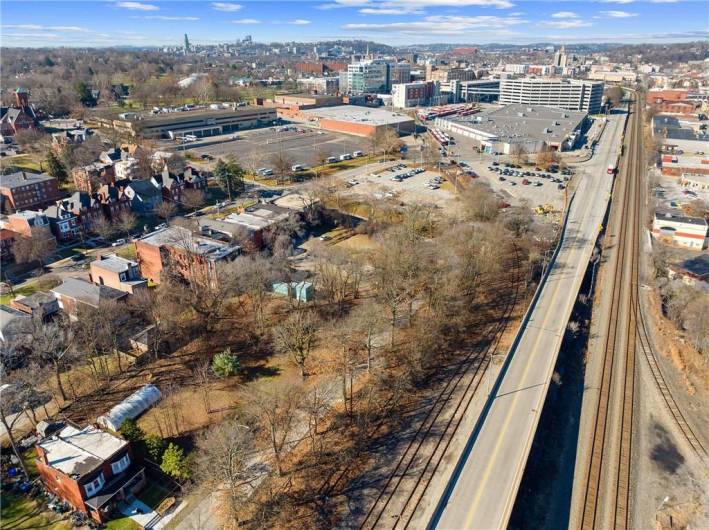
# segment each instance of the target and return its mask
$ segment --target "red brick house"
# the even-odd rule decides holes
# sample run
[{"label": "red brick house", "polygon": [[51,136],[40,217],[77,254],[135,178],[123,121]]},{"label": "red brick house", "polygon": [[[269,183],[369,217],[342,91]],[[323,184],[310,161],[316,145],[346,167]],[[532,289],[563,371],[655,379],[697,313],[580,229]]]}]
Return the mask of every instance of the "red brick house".
[{"label": "red brick house", "polygon": [[12,260],[12,246],[14,243],[21,235],[13,230],[2,228],[0,231],[0,260],[3,264]]},{"label": "red brick house", "polygon": [[4,107],[0,108],[0,134],[3,136],[12,136],[21,130],[37,129],[37,118],[32,107],[29,105],[29,91],[19,87],[15,92],[16,103],[14,107]]},{"label": "red brick house", "polygon": [[55,433],[42,439],[36,446],[37,452],[36,464],[40,477],[46,488],[71,505],[74,509],[85,513],[98,522],[104,522],[108,520],[120,501],[140,490],[145,484],[145,469],[133,463],[133,455],[129,442],[113,434],[90,425],[81,429],[72,425],[67,425]]},{"label": "red brick house", "polygon": [[114,168],[112,163],[105,163],[99,161],[88,165],[72,169],[71,173],[74,184],[77,190],[91,194],[97,191],[103,184],[111,184],[115,182],[115,175]]},{"label": "red brick house", "polygon": [[103,285],[97,285],[79,278],[70,278],[64,278],[64,282],[51,290],[51,291],[58,301],[59,307],[68,314],[71,319],[76,320],[81,306],[99,309],[103,303],[118,302],[125,302],[128,296],[127,292],[122,291]]}]

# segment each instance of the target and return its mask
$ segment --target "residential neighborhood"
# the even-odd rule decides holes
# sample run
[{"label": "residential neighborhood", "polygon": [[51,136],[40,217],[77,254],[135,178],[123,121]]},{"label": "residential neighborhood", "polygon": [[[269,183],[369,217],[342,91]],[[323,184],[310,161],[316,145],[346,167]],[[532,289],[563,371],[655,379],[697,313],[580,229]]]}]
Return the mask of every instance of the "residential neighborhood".
[{"label": "residential neighborhood", "polygon": [[13,530],[391,529],[709,528],[709,369],[709,53],[702,2],[578,2],[574,3],[361,1],[299,2],[25,2],[3,0],[0,118],[0,526]]}]

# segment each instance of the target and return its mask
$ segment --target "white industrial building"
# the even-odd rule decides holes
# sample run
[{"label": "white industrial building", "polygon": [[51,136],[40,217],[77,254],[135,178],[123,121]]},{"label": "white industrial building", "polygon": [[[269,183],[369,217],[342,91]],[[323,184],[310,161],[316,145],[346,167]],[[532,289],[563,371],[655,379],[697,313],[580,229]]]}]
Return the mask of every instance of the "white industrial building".
[{"label": "white industrial building", "polygon": [[520,105],[509,105],[470,116],[448,116],[435,119],[435,127],[451,134],[458,140],[462,137],[472,140],[473,144],[489,153],[511,154],[520,148],[528,153],[534,153],[546,148],[557,150],[568,150],[574,148],[587,122],[586,112],[570,111],[551,107]]},{"label": "white industrial building", "polygon": [[509,78],[500,80],[500,96],[499,103],[504,104],[541,105],[561,108],[574,111],[583,111],[594,115],[601,111],[601,107],[604,87],[602,82],[593,82],[580,80],[556,78],[542,78],[526,77],[524,78]]},{"label": "white industrial building", "polygon": [[706,248],[709,241],[707,237],[707,222],[704,218],[688,217],[672,211],[661,211],[659,210],[655,212],[653,221],[652,232],[653,236],[659,239],[692,249],[699,250]]}]

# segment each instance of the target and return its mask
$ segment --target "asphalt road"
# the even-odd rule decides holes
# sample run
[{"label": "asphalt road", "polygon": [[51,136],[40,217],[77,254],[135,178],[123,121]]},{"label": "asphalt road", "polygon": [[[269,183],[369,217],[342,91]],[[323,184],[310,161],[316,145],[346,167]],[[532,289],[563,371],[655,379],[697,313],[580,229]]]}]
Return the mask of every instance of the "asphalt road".
[{"label": "asphalt road", "polygon": [[497,381],[480,427],[472,433],[467,447],[429,526],[447,529],[501,529],[507,526],[532,443],[565,329],[600,227],[604,216],[613,181],[606,171],[617,155],[625,115],[614,115],[606,128],[594,157],[584,168],[586,175],[579,183],[571,206],[567,225],[558,255],[551,265],[547,279],[542,287],[535,305],[530,310],[530,319],[523,323],[507,362]]}]

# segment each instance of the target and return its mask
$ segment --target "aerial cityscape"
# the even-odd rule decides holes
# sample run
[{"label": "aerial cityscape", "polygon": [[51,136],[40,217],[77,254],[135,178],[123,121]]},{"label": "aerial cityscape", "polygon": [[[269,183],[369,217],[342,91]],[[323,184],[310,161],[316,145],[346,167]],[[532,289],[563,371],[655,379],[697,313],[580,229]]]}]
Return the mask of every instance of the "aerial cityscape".
[{"label": "aerial cityscape", "polygon": [[709,4],[700,0],[587,0],[563,2],[508,0],[127,1],[1,0],[0,19],[0,527],[15,530],[107,529],[112,530],[327,529],[396,530],[672,530],[709,528],[709,35]]}]

